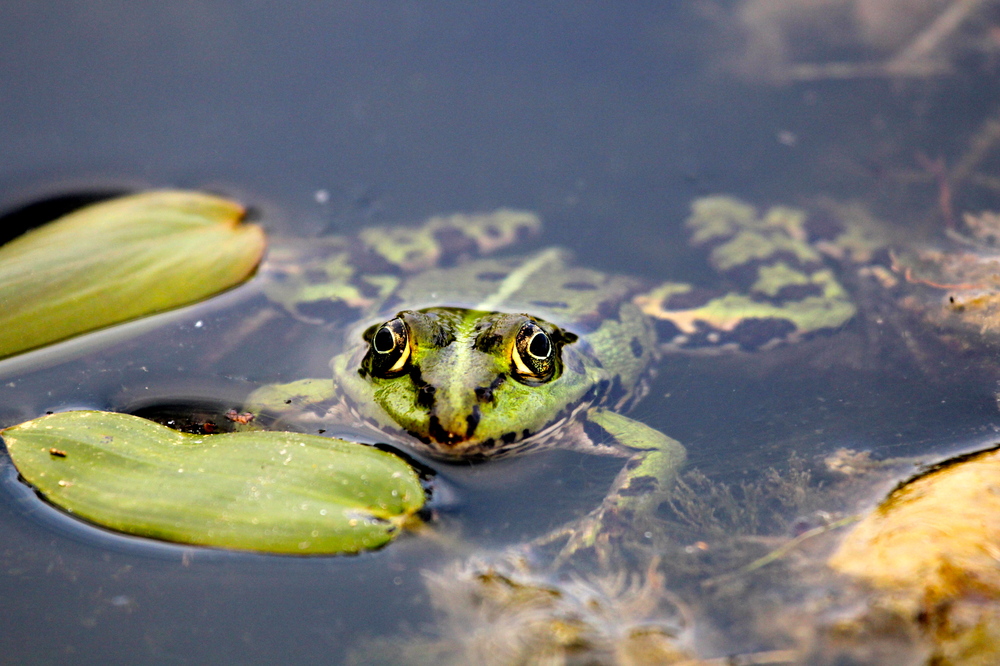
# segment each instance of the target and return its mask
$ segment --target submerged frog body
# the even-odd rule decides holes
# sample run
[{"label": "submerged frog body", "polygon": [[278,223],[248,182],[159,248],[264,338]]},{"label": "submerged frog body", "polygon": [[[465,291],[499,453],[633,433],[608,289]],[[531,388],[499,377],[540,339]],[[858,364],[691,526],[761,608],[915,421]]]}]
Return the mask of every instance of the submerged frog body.
[{"label": "submerged frog body", "polygon": [[331,360],[333,379],[311,379],[259,389],[250,400],[260,410],[283,413],[285,418],[343,423],[368,430],[375,441],[389,440],[443,460],[485,460],[554,446],[629,458],[602,505],[572,533],[573,548],[593,544],[611,515],[624,519],[661,501],[686,453],[677,441],[623,414],[647,392],[647,380],[664,350],[684,348],[761,347],[843,325],[855,312],[835,278],[796,231],[803,221],[794,210],[776,208],[760,219],[753,209],[722,198],[701,203],[690,220],[696,242],[711,248],[710,261],[743,290],[739,293],[701,290],[679,283],[654,284],[570,265],[567,252],[554,247],[523,256],[483,257],[537,231],[540,222],[531,214],[504,210],[488,215],[434,218],[420,227],[367,230],[356,239],[332,238],[298,249],[277,249],[265,273],[268,295],[298,317],[310,321],[353,318],[343,351]]}]

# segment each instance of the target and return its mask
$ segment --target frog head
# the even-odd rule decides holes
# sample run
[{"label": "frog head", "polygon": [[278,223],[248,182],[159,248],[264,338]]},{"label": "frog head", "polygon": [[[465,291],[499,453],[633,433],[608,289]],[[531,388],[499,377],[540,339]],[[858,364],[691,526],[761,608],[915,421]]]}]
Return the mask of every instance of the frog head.
[{"label": "frog head", "polygon": [[362,415],[381,429],[402,429],[424,444],[430,454],[443,458],[483,457],[516,447],[518,443],[562,417],[566,407],[579,404],[590,385],[576,342],[577,336],[549,322],[527,315],[439,307],[399,312],[394,318],[370,327],[362,334],[363,344],[349,360],[339,357],[333,360],[334,377],[348,402]]}]

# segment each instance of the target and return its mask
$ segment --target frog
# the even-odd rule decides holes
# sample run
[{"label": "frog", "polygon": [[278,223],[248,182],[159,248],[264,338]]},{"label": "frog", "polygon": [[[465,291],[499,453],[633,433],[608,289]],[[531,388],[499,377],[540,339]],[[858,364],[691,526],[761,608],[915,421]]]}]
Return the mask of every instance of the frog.
[{"label": "frog", "polygon": [[693,246],[702,248],[724,284],[716,289],[615,274],[575,265],[570,251],[555,246],[516,252],[541,232],[541,219],[532,212],[502,209],[487,213],[435,216],[418,225],[372,226],[352,236],[332,236],[293,243],[275,243],[261,271],[266,297],[292,317],[342,333],[343,343],[324,376],[259,387],[247,400],[250,409],[287,425],[348,424],[373,442],[387,443],[447,463],[483,462],[555,448],[625,460],[599,507],[551,535],[564,541],[563,555],[589,548],[605,550],[622,525],[651,512],[669,495],[671,483],[687,457],[682,443],[626,414],[646,394],[664,356],[672,352],[734,351],[750,353],[842,328],[857,311],[834,273],[804,236],[804,212],[778,205],[762,213],[732,197],[718,196],[695,200],[688,222]]}]

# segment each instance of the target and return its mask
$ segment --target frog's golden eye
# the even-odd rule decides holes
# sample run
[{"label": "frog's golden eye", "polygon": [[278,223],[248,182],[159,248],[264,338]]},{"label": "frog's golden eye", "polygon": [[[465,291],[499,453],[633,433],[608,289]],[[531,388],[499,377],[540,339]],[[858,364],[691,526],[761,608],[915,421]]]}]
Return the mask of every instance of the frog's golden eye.
[{"label": "frog's golden eye", "polygon": [[512,350],[512,373],[514,377],[526,383],[539,383],[551,380],[555,375],[557,367],[557,359],[553,342],[549,335],[535,322],[527,321],[518,332]]},{"label": "frog's golden eye", "polygon": [[369,341],[368,363],[370,372],[374,375],[380,377],[390,377],[398,375],[406,369],[411,353],[408,331],[406,325],[401,318],[397,317],[377,327],[366,335]]}]

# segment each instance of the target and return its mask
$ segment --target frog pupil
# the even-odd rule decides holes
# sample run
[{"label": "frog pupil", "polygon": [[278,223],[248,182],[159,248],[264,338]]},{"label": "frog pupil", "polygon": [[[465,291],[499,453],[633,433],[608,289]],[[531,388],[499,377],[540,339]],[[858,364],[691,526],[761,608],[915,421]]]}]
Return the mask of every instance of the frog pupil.
[{"label": "frog pupil", "polygon": [[548,357],[551,352],[551,344],[546,334],[538,330],[533,336],[528,346],[528,352],[534,357],[538,359],[543,359]]},{"label": "frog pupil", "polygon": [[372,342],[374,350],[378,353],[383,354],[391,352],[395,345],[395,339],[392,333],[387,327],[383,326],[378,331],[374,337]]}]

